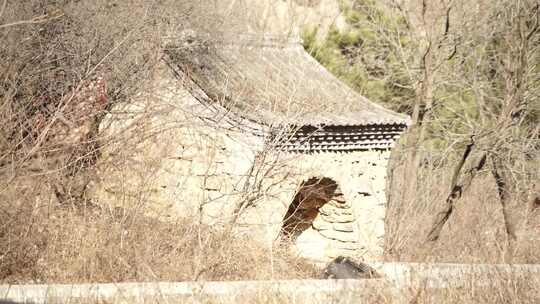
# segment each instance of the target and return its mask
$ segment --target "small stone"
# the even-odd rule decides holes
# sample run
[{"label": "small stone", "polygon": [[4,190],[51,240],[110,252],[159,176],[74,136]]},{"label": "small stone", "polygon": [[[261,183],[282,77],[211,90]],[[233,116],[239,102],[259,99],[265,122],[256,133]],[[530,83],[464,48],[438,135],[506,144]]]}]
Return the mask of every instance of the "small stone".
[{"label": "small stone", "polygon": [[327,205],[329,205],[335,208],[343,209],[347,209],[351,207],[347,202],[341,202],[333,200],[327,203]]},{"label": "small stone", "polygon": [[319,217],[318,217],[313,221],[312,225],[314,229],[319,230],[328,230],[333,228],[332,224],[327,222],[323,220]]},{"label": "small stone", "polygon": [[354,234],[345,232],[341,232],[333,230],[323,230],[319,231],[321,235],[329,239],[335,240],[343,242],[355,242],[356,240]]},{"label": "small stone", "polygon": [[334,216],[330,215],[326,215],[321,213],[321,216],[324,221],[331,223],[335,223],[337,220]]},{"label": "small stone", "polygon": [[329,216],[333,214],[334,214],[335,210],[333,207],[327,204],[326,204],[319,208],[319,213],[325,215]]},{"label": "small stone", "polygon": [[322,219],[327,222],[332,223],[351,223],[355,221],[355,219],[353,215],[336,215],[336,214],[329,216],[321,214]]},{"label": "small stone", "polygon": [[324,277],[328,279],[365,279],[380,278],[380,276],[373,268],[368,265],[364,263],[360,263],[356,262],[352,259],[345,256],[339,256],[332,261],[325,267],[324,272]]},{"label": "small stone", "polygon": [[351,223],[355,221],[355,219],[353,215],[334,215],[330,217],[327,216],[323,216],[323,217],[327,222],[334,223]]},{"label": "small stone", "polygon": [[335,213],[337,216],[353,216],[352,210],[350,209],[339,209],[341,210],[336,210]]},{"label": "small stone", "polygon": [[335,223],[331,225],[336,231],[347,232],[353,232],[354,230],[353,225],[349,223]]}]

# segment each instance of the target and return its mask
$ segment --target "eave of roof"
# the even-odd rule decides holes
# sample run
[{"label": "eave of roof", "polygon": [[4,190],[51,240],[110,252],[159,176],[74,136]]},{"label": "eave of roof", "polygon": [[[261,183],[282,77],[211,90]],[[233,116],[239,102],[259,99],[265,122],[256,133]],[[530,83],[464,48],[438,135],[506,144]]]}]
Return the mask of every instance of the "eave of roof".
[{"label": "eave of roof", "polygon": [[167,45],[166,52],[169,64],[180,71],[198,86],[210,99],[239,115],[266,125],[357,126],[391,124],[410,125],[410,118],[406,115],[396,113],[370,101],[353,90],[330,73],[304,50],[299,40],[279,37],[241,35],[223,38],[200,39],[200,37],[185,37]]}]

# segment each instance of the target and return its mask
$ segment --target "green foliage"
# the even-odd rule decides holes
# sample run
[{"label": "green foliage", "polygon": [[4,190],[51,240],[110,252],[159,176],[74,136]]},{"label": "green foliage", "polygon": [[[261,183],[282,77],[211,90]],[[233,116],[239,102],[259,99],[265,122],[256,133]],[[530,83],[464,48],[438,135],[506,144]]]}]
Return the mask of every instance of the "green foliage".
[{"label": "green foliage", "polygon": [[[395,16],[388,13],[374,1],[366,0],[358,2],[353,7],[342,2],[341,8],[348,27],[342,30],[332,27],[322,41],[317,41],[318,33],[318,28],[305,28],[302,34],[305,48],[317,60],[331,72],[354,89],[374,101],[383,103],[394,110],[412,112],[411,101],[414,96],[410,78],[391,46],[384,39],[380,38],[382,34],[388,34],[393,31],[397,31],[404,25],[399,16]],[[404,36],[400,38],[402,44],[410,43],[410,38]]]},{"label": "green foliage", "polygon": [[[499,15],[507,13],[504,6],[494,4],[489,7],[489,17],[481,21],[472,13],[463,12],[467,22],[453,23],[449,35],[433,30],[433,58],[427,69],[434,75],[430,87],[433,98],[433,104],[428,115],[422,122],[427,125],[425,146],[435,150],[444,150],[462,138],[494,128],[508,97],[508,77],[514,77],[519,70],[510,71],[504,66],[518,66],[518,57],[509,45],[509,35],[515,31],[516,25],[511,18],[503,22],[498,22]],[[414,25],[405,20],[403,15],[375,0],[363,0],[353,1],[341,0],[341,11],[346,25],[338,29],[334,27],[321,40],[316,28],[305,29],[303,36],[306,50],[331,72],[363,95],[396,111],[411,114],[415,101],[420,102],[422,118],[426,109],[422,95],[417,96],[417,92],[421,92],[425,75],[422,57],[426,52],[429,37],[413,36]],[[532,97],[537,96],[540,71],[540,64],[536,63],[531,65],[523,84],[526,92],[522,98],[526,99],[522,127],[532,129],[537,125],[540,119],[540,99]],[[530,51],[528,62],[539,62],[540,54]],[[432,26],[444,29],[444,18]],[[491,22],[488,30],[482,27],[482,22]],[[530,42],[539,44],[540,38]]]}]

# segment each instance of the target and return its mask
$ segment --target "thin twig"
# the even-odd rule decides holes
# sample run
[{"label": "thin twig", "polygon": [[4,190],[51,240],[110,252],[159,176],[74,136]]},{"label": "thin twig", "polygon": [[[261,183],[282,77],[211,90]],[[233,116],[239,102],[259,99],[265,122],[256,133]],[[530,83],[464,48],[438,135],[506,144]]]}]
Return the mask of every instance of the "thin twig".
[{"label": "thin twig", "polygon": [[0,18],[2,17],[5,11],[7,4],[7,0],[4,0],[2,6],[0,10]]},{"label": "thin twig", "polygon": [[[59,13],[59,14],[51,16],[48,14],[41,15],[28,20],[24,20],[10,23],[0,25],[0,29],[16,26],[23,25],[35,24],[39,24],[48,22],[52,20],[58,19],[64,16],[64,14],[60,12]],[[3,14],[4,7],[2,8],[2,12]],[[1,18],[1,14],[0,15]]]}]

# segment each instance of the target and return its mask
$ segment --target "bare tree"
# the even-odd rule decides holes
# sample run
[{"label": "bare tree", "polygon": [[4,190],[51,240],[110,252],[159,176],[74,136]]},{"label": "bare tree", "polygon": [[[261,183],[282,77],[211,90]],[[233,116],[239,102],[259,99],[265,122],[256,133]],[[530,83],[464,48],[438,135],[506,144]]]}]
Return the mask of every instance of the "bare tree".
[{"label": "bare tree", "polygon": [[[519,130],[527,123],[526,118],[531,110],[531,94],[537,89],[531,81],[536,76],[532,75],[534,64],[529,61],[533,58],[538,58],[538,21],[539,15],[538,4],[533,1],[520,1],[491,6],[491,33],[486,33],[487,39],[478,43],[497,44],[492,53],[483,58],[485,65],[490,61],[495,61],[501,68],[494,71],[495,75],[487,76],[484,86],[488,88],[476,93],[501,103],[495,106],[480,106],[481,116],[494,119],[494,123],[487,121],[479,122],[470,138],[454,171],[448,197],[444,208],[437,215],[427,238],[428,242],[438,240],[442,229],[452,213],[455,202],[471,184],[474,178],[484,167],[489,160],[490,170],[495,180],[502,209],[505,229],[510,240],[516,240],[516,219],[511,216],[510,202],[512,181],[510,171],[512,158],[519,140]],[[527,138],[533,134],[524,134]]]},{"label": "bare tree", "polygon": [[388,46],[400,65],[400,69],[408,77],[409,86],[415,93],[410,108],[413,124],[403,144],[407,154],[404,172],[403,198],[413,199],[425,194],[418,193],[421,169],[439,148],[433,148],[438,143],[445,150],[436,166],[451,167],[446,193],[440,202],[428,202],[435,206],[441,204],[440,210],[436,211],[424,241],[429,244],[438,240],[444,227],[455,211],[456,204],[477,180],[479,176],[491,176],[498,193],[504,226],[509,244],[517,239],[516,229],[523,218],[520,214],[522,208],[518,203],[531,186],[522,185],[531,173],[522,165],[530,161],[538,147],[538,74],[537,64],[539,56],[538,2],[529,0],[489,2],[485,1],[470,2],[457,0],[419,1],[387,1],[391,9],[384,12],[398,16],[403,23],[392,31],[369,5],[361,1],[352,1],[370,15],[367,25],[376,32],[381,45]]}]

